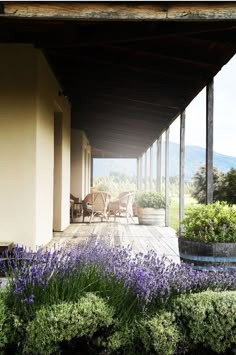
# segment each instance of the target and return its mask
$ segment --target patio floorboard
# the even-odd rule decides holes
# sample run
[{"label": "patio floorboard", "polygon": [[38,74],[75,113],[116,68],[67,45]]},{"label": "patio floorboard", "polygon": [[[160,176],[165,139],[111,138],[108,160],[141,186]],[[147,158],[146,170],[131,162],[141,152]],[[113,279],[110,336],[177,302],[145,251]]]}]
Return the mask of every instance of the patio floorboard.
[{"label": "patio floorboard", "polygon": [[154,249],[159,256],[165,255],[168,259],[179,263],[178,241],[175,230],[169,227],[161,227],[154,225],[138,225],[138,219],[134,217],[132,222],[130,218],[128,224],[126,218],[117,218],[115,223],[111,218],[109,223],[100,221],[100,219],[94,219],[91,224],[87,222],[83,223],[81,222],[81,218],[76,218],[70,226],[63,232],[54,232],[53,239],[47,246],[47,247],[51,248],[55,246],[67,245],[71,245],[85,242],[92,238],[103,240],[108,246],[126,246],[131,245],[134,253],[142,252],[145,253],[149,250]]}]

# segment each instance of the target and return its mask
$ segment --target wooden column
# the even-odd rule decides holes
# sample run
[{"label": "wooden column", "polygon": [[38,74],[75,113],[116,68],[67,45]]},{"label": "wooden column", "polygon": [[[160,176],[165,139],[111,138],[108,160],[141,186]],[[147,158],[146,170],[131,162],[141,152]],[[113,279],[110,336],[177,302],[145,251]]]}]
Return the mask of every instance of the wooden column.
[{"label": "wooden column", "polygon": [[149,181],[150,191],[152,191],[152,183],[153,167],[153,150],[151,145],[150,148],[150,174]]},{"label": "wooden column", "polygon": [[144,157],[145,160],[144,163],[145,164],[144,169],[145,170],[144,173],[144,180],[145,178],[144,185],[144,190],[147,191],[147,151],[143,154],[145,154]]},{"label": "wooden column", "polygon": [[136,179],[137,190],[139,190],[140,178],[140,168],[139,164],[140,166],[139,156],[136,160],[136,169],[137,173],[135,174],[137,174]]},{"label": "wooden column", "polygon": [[91,154],[91,172],[90,179],[91,187],[93,187],[93,158]]},{"label": "wooden column", "polygon": [[169,127],[166,131],[165,138],[166,138],[165,143],[165,206],[166,204],[165,211],[165,224],[168,228],[169,224]]},{"label": "wooden column", "polygon": [[213,80],[207,85],[206,90],[206,203],[208,204],[213,202],[213,116],[214,94],[214,82]]},{"label": "wooden column", "polygon": [[180,142],[179,163],[179,230],[181,236],[183,232],[183,226],[181,222],[183,220],[184,216],[184,170],[185,150],[185,112],[184,110],[181,114],[180,119]]},{"label": "wooden column", "polygon": [[142,192],[143,185],[142,178],[143,180],[142,174],[143,176],[143,159],[141,155],[140,158],[140,184],[139,188]]},{"label": "wooden column", "polygon": [[156,143],[157,145],[157,163],[156,180],[156,191],[160,193],[161,193],[162,189],[162,136],[160,136],[157,141]]}]

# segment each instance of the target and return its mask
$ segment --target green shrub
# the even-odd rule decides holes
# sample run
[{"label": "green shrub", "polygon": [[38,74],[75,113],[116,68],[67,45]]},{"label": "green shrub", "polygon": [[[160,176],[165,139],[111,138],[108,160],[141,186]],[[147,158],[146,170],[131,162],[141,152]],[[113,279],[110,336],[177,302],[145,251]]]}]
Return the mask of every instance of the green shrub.
[{"label": "green shrub", "polygon": [[5,303],[5,295],[1,290],[0,293],[0,352],[2,348],[4,348],[8,341],[8,327],[7,322],[8,318],[7,313],[7,309]]},{"label": "green shrub", "polygon": [[12,353],[16,353],[16,349],[21,346],[22,339],[24,338],[25,327],[26,325],[22,322],[18,316],[14,314],[13,310],[8,308],[7,302],[7,298],[8,292],[5,290],[0,290],[0,354],[5,354],[6,348],[10,347],[15,349],[9,352]]},{"label": "green shrub", "polygon": [[63,303],[50,306],[45,306],[37,312],[34,320],[29,323],[26,332],[26,340],[24,346],[24,353],[29,354],[50,354],[54,352],[58,349],[61,342],[66,341],[71,341],[72,339],[84,336],[92,337],[97,330],[102,327],[107,327],[111,325],[113,321],[112,316],[113,314],[111,308],[107,306],[103,300],[93,294],[87,294],[86,296],[81,298],[77,303]]},{"label": "green shrub", "polygon": [[142,331],[140,333],[140,337],[144,345],[145,349],[147,353],[153,353],[165,355],[171,355],[175,353],[177,345],[180,340],[180,332],[175,321],[174,315],[170,312],[162,311],[149,320],[144,322]]},{"label": "green shrub", "polygon": [[173,313],[162,311],[150,319],[137,320],[131,324],[120,326],[108,340],[108,349],[112,352],[120,351],[124,354],[153,354],[170,355],[174,354],[177,348],[177,345],[180,339],[180,333],[174,317]]},{"label": "green shrub", "polygon": [[135,321],[131,324],[121,322],[117,324],[112,335],[108,337],[108,339],[104,343],[107,350],[109,354],[118,353],[130,354],[134,354],[135,353],[135,349],[137,346],[138,335],[137,334],[137,324]]},{"label": "green shrub", "polygon": [[217,203],[206,205],[198,205],[195,207],[190,209],[186,212],[186,216],[183,220],[184,230],[184,237],[188,239],[199,240],[205,242],[236,242],[236,209],[232,207],[228,206],[224,203],[215,202]]},{"label": "green shrub", "polygon": [[161,208],[165,208],[165,200],[164,196],[157,192],[140,192],[136,194],[135,201],[138,206],[138,207],[145,208],[153,208],[157,209]]},{"label": "green shrub", "polygon": [[182,325],[183,331],[188,339],[190,344],[201,345],[218,353],[222,353],[228,349],[235,349],[236,343],[236,292],[232,291],[219,292],[208,291],[197,294],[182,295],[174,302],[173,309],[177,318]]}]

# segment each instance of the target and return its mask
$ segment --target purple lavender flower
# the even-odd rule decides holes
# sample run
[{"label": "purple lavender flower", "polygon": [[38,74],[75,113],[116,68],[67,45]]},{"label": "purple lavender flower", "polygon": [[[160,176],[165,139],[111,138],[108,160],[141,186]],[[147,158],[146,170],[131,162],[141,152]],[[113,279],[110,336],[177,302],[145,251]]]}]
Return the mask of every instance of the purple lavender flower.
[{"label": "purple lavender flower", "polygon": [[[39,250],[35,253],[29,252],[23,248],[15,248],[13,253],[9,257],[9,264],[11,268],[11,277],[12,293],[24,303],[29,305],[36,301],[35,294],[35,290],[40,289],[43,293],[49,283],[56,279],[63,282],[74,275],[79,278],[81,274],[82,270],[96,270],[98,277],[98,281],[103,278],[123,284],[125,288],[135,296],[139,304],[144,307],[156,300],[164,302],[173,295],[182,293],[199,292],[206,289],[219,290],[231,290],[236,289],[236,272],[229,273],[223,270],[217,271],[213,269],[200,271],[195,269],[189,265],[170,263],[165,257],[159,258],[155,251],[150,251],[146,254],[140,253],[134,256],[130,247],[128,248],[121,247],[111,248],[101,243],[90,242],[85,245],[79,245],[75,246],[71,249],[60,249],[52,251],[47,251]],[[83,284],[84,289],[90,285]]]}]

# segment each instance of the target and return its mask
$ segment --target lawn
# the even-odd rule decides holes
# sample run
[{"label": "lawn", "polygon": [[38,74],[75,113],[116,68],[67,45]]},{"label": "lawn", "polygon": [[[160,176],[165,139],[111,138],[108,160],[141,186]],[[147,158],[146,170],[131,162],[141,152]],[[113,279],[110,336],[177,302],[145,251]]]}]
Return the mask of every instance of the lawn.
[{"label": "lawn", "polygon": [[[170,227],[171,227],[177,231],[178,231],[179,227],[179,201],[178,197],[175,196],[170,198],[170,211],[169,209],[170,217]],[[197,201],[189,195],[185,195],[185,210],[197,204]]]}]

